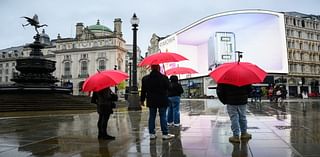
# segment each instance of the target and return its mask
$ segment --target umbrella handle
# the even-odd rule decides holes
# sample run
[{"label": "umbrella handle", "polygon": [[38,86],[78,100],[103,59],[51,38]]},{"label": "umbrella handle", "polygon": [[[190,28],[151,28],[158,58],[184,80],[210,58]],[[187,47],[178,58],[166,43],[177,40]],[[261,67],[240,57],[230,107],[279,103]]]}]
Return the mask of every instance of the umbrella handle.
[{"label": "umbrella handle", "polygon": [[164,63],[161,65],[163,66],[164,74],[165,76],[166,74]]}]

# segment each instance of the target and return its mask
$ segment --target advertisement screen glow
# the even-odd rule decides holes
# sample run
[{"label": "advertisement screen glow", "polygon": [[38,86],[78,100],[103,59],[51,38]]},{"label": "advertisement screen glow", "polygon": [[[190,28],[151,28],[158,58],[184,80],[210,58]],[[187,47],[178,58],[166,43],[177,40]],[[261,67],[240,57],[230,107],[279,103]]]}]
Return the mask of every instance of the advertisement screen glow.
[{"label": "advertisement screen glow", "polygon": [[244,52],[241,61],[246,62],[250,62],[257,65],[269,73],[288,73],[288,66],[284,19],[283,14],[269,11],[239,11],[215,15],[201,20],[169,37],[167,38],[176,39],[170,43],[165,43],[166,41],[160,41],[160,50],[164,49],[178,53],[188,58],[190,60],[169,65],[171,66],[180,66],[193,68],[199,72],[199,73],[193,76],[201,76],[206,75],[218,65],[227,62],[235,62],[238,58],[234,51],[239,51]]}]

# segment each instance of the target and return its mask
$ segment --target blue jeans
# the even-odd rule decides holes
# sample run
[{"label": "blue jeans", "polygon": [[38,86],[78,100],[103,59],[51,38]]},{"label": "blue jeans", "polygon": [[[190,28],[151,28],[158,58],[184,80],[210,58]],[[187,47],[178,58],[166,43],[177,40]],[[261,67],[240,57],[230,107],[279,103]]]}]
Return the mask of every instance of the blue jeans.
[{"label": "blue jeans", "polygon": [[157,108],[149,107],[149,122],[148,120],[149,132],[150,134],[154,134],[156,133],[155,130],[155,121],[157,113],[158,108],[159,110],[160,122],[162,134],[165,135],[169,134],[168,133],[167,119],[166,118],[167,107]]},{"label": "blue jeans", "polygon": [[247,128],[246,111],[246,104],[243,105],[227,105],[227,111],[229,115],[231,122],[231,129],[233,133],[233,136],[239,136],[241,131],[241,133],[245,133],[247,132]]},{"label": "blue jeans", "polygon": [[180,124],[180,96],[175,96],[171,97],[167,97],[169,98],[168,115],[168,123],[170,123],[174,122],[174,124]]}]

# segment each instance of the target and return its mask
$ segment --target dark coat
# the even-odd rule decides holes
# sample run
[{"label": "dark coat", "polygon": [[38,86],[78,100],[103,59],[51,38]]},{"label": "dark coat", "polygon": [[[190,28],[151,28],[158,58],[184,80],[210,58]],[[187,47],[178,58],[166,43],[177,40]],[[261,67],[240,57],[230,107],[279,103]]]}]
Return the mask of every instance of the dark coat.
[{"label": "dark coat", "polygon": [[169,87],[168,92],[168,96],[170,97],[177,96],[181,96],[181,95],[184,91],[180,83],[171,81]]},{"label": "dark coat", "polygon": [[217,89],[217,94],[219,99],[223,104],[236,105],[242,105],[247,104],[248,100],[248,97],[251,91],[251,85],[242,86],[240,87],[232,85],[226,84],[218,84]]},{"label": "dark coat", "polygon": [[163,107],[167,107],[168,105],[168,96],[169,80],[166,76],[162,74],[158,71],[154,70],[155,71],[151,71],[149,75],[144,76],[142,79],[142,83],[140,100],[141,102],[147,101],[147,107],[158,107],[156,108]]},{"label": "dark coat", "polygon": [[106,88],[97,92],[93,92],[92,99],[91,97],[91,102],[97,104],[97,112],[100,114],[112,114],[113,112],[112,107],[113,109],[112,103],[114,102],[111,102],[116,100],[113,100],[112,92],[110,88]]}]

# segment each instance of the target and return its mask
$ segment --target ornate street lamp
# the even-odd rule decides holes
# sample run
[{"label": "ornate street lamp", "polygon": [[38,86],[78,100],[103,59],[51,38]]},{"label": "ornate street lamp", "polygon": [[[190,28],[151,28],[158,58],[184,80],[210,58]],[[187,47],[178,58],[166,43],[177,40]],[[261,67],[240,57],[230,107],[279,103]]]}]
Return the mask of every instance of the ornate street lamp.
[{"label": "ornate street lamp", "polygon": [[141,110],[141,107],[139,103],[139,98],[137,82],[137,30],[139,29],[137,29],[139,22],[139,17],[138,19],[135,13],[131,19],[132,28],[133,32],[133,53],[132,60],[133,58],[132,65],[132,84],[129,100],[129,105],[128,110]]},{"label": "ornate street lamp", "polygon": [[131,92],[131,88],[132,82],[131,84],[132,80],[132,64],[133,63],[129,62],[129,89]]}]

